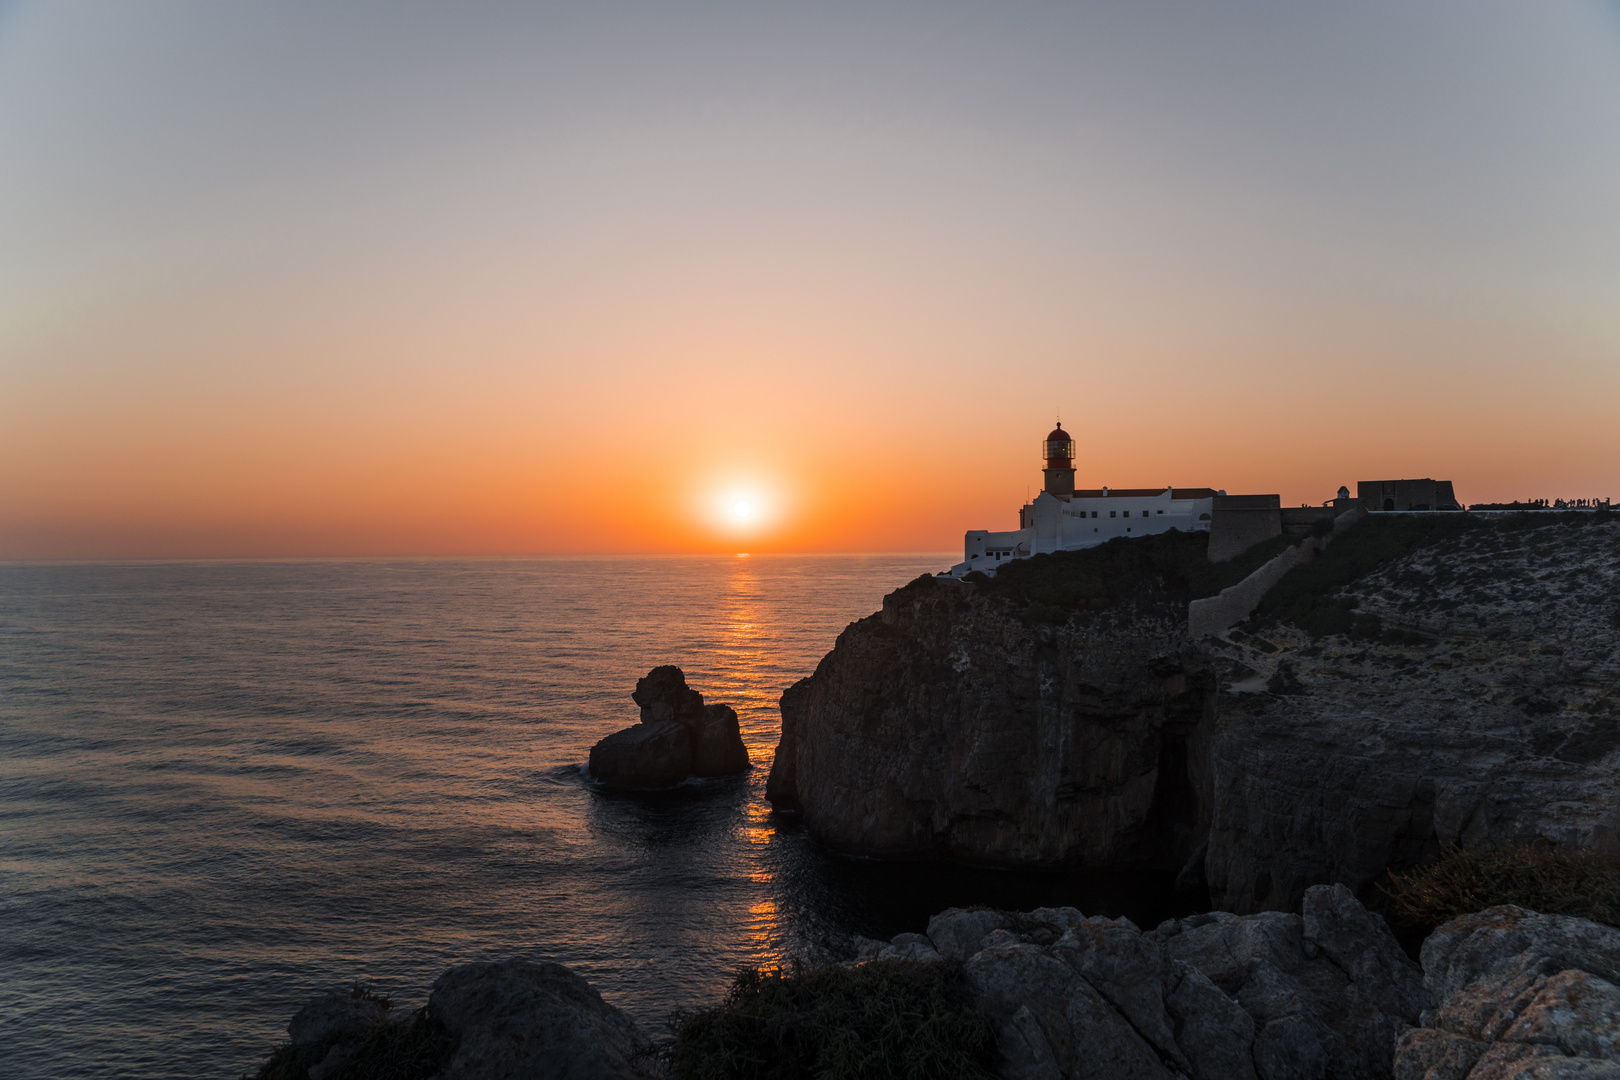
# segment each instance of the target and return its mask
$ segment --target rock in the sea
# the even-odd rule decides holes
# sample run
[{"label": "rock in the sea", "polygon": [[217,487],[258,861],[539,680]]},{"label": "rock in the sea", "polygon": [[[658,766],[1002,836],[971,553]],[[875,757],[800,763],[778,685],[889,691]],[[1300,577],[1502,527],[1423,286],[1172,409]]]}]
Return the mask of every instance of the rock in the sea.
[{"label": "rock in the sea", "polygon": [[452,968],[435,982],[427,1007],[428,1017],[444,1026],[460,1043],[438,1080],[642,1080],[646,1075],[637,1058],[648,1049],[632,1020],[604,1001],[584,978],[559,964],[511,960],[473,963]]},{"label": "rock in the sea", "polygon": [[704,707],[703,697],[699,692],[688,687],[682,669],[673,665],[662,665],[651,670],[648,675],[638,680],[631,698],[641,709],[641,721],[645,723],[674,721],[684,723],[690,723],[700,718]]},{"label": "rock in the sea", "polygon": [[371,997],[357,996],[350,988],[344,987],[312,999],[293,1016],[286,1028],[291,1041],[297,1047],[312,1047],[333,1036],[358,1038],[386,1019],[388,1011],[385,1005]]},{"label": "rock in the sea", "polygon": [[666,787],[679,783],[694,771],[691,731],[686,725],[672,721],[656,721],[634,725],[606,737],[591,749],[588,767],[593,778],[606,784],[642,788]]},{"label": "rock in the sea", "polygon": [[692,774],[701,777],[715,777],[733,775],[747,771],[750,765],[746,748],[742,742],[737,714],[728,704],[712,704],[704,706],[701,716],[686,723],[692,736],[693,752]]},{"label": "rock in the sea", "polygon": [[1313,573],[1330,619],[1307,628],[1287,622],[1222,638],[1188,638],[1185,602],[1169,591],[1145,589],[1136,602],[1061,611],[1006,588],[920,580],[885,597],[883,611],[849,626],[813,674],[781,697],[783,730],[766,792],[776,808],[798,812],[811,836],[839,851],[876,856],[955,859],[1011,867],[1153,868],[1207,884],[1213,905],[1239,912],[1297,910],[1307,886],[1337,880],[1359,893],[1386,870],[1416,867],[1453,843],[1468,847],[1543,839],[1578,848],[1620,849],[1620,522],[1606,516],[1500,523],[1456,516],[1419,537],[1420,523],[1393,516],[1362,522],[1278,587],[1291,588]]},{"label": "rock in the sea", "polygon": [[736,775],[751,767],[734,709],[724,704],[705,705],[701,694],[687,686],[682,669],[668,664],[654,669],[638,682],[632,698],[641,708],[641,723],[603,738],[591,751],[589,762],[590,775],[604,783],[622,787],[655,788],[672,786],[691,775],[709,777]]},{"label": "rock in the sea", "polygon": [[1247,916],[1213,913],[1169,922],[1146,934],[1124,919],[1086,918],[1070,907],[1017,914],[951,909],[930,919],[927,936],[903,933],[887,945],[864,941],[859,962],[959,960],[980,1008],[996,1025],[1002,1076],[1011,1080],[1048,1080],[1187,1077],[1200,1080],[1388,1080],[1398,1033],[1416,1023],[1430,999],[1417,968],[1404,956],[1382,918],[1366,911],[1342,885],[1307,890],[1303,914],[1271,912]]},{"label": "rock in the sea", "polygon": [[1422,951],[1425,984],[1436,1006],[1422,1015],[1422,1026],[1402,1032],[1397,1045],[1394,1072],[1396,1080],[1485,1080],[1577,1078],[1620,1080],[1620,930],[1570,916],[1544,915],[1508,905],[1452,920],[1426,939]]}]

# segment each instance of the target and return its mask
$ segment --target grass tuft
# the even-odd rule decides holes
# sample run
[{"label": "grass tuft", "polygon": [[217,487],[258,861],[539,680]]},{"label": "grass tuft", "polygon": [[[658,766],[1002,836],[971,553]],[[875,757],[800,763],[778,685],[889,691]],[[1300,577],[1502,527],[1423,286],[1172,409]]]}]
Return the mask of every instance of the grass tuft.
[{"label": "grass tuft", "polygon": [[1612,926],[1620,926],[1620,864],[1595,854],[1545,845],[1507,845],[1493,852],[1449,848],[1436,862],[1404,874],[1390,874],[1390,884],[1383,887],[1396,914],[1413,923],[1436,926],[1457,917],[1507,903],[1543,913],[1576,916]]},{"label": "grass tuft", "polygon": [[987,1080],[994,1075],[996,1055],[993,1027],[977,1010],[956,964],[891,961],[852,967],[807,968],[796,962],[789,968],[741,968],[725,1001],[717,1007],[672,1017],[673,1042],[665,1050],[671,1073],[679,1080]]}]

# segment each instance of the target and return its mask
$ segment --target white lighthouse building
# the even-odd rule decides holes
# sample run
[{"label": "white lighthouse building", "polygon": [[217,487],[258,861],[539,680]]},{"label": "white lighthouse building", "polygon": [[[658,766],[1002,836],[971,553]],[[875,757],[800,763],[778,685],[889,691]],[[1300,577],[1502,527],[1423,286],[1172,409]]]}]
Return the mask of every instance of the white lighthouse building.
[{"label": "white lighthouse building", "polygon": [[952,567],[950,574],[959,578],[975,569],[992,575],[1000,563],[1037,554],[1089,548],[1119,537],[1136,537],[1175,530],[1210,530],[1214,498],[1226,493],[1208,488],[1116,489],[1075,489],[1074,440],[1058,425],[1042,443],[1045,462],[1043,492],[1020,509],[1020,529],[1002,532],[971,530],[964,535],[964,561]]}]

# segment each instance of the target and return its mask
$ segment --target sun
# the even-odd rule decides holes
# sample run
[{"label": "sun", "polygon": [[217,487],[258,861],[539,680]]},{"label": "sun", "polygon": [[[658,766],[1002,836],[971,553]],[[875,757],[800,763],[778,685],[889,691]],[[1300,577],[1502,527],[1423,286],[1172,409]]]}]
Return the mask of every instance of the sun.
[{"label": "sun", "polygon": [[734,517],[740,520],[746,520],[753,515],[754,508],[751,502],[747,500],[737,500],[732,507],[732,513]]}]

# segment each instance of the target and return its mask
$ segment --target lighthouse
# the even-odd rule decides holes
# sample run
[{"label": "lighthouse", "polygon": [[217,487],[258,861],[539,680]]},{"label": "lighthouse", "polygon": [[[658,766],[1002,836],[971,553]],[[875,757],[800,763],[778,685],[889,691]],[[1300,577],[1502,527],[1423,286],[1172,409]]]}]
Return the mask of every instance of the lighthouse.
[{"label": "lighthouse", "polygon": [[1043,491],[1065,501],[1072,499],[1075,491],[1074,443],[1059,423],[1045,439],[1043,446],[1045,462]]},{"label": "lighthouse", "polygon": [[964,560],[947,573],[958,578],[976,570],[993,575],[998,564],[1035,555],[1084,549],[1122,538],[1134,538],[1172,531],[1210,531],[1214,499],[1226,493],[1207,488],[1121,488],[1075,489],[1075,443],[1059,423],[1042,442],[1044,489],[1019,511],[1019,529],[1010,531],[969,530],[964,536]]}]

